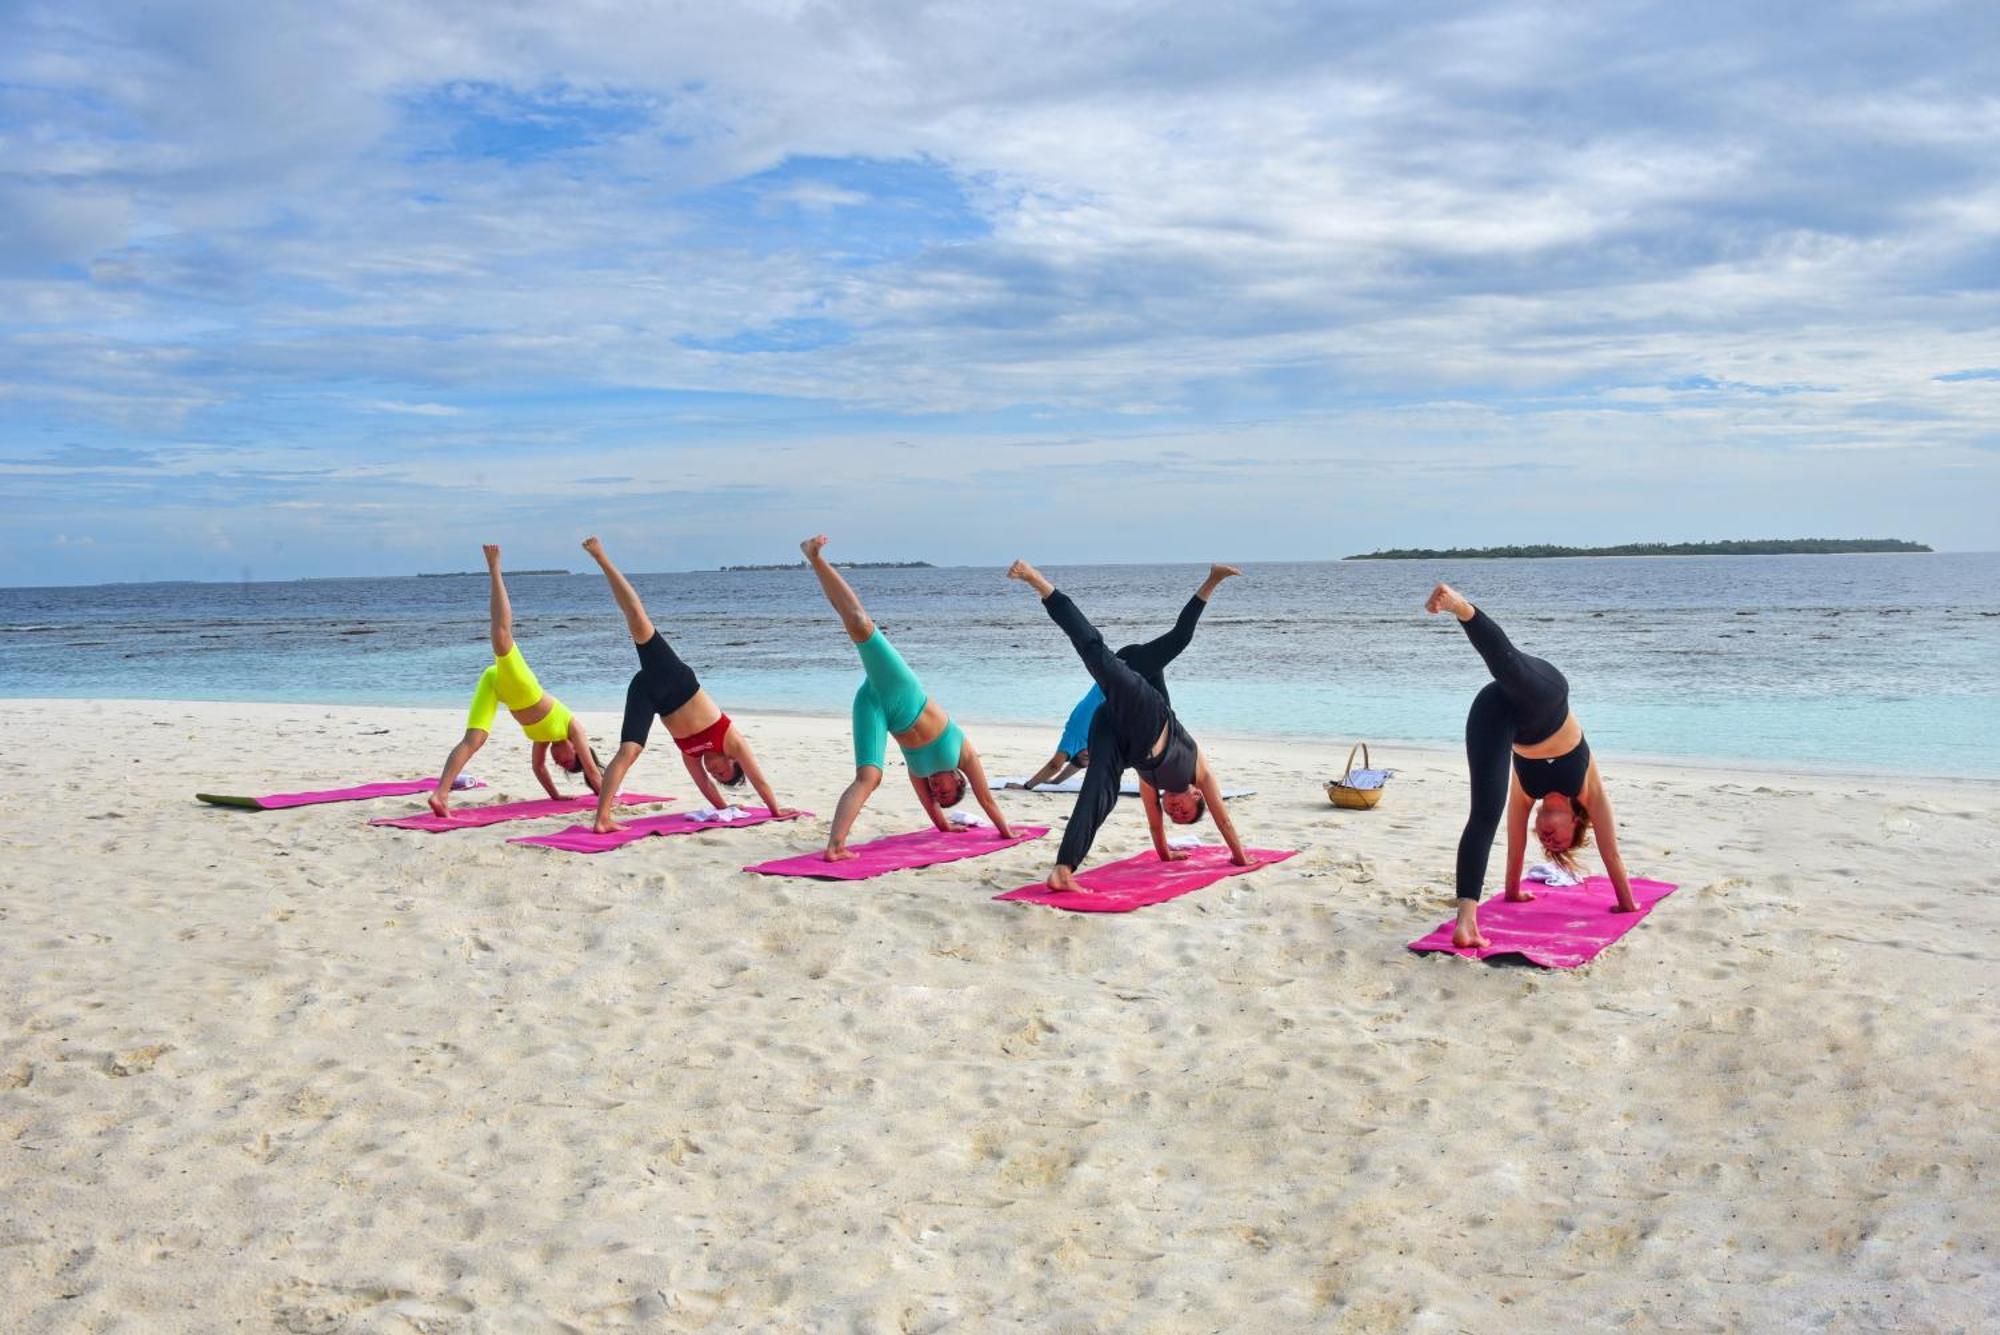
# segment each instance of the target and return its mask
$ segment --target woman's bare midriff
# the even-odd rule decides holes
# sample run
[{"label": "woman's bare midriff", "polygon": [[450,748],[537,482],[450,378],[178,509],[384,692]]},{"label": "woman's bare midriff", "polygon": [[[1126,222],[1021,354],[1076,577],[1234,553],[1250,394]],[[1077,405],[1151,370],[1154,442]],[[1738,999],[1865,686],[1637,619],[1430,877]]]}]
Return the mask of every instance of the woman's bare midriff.
[{"label": "woman's bare midriff", "polygon": [[677,740],[693,736],[711,727],[720,719],[722,711],[704,689],[698,689],[694,696],[674,711],[661,718],[670,736]]},{"label": "woman's bare midriff", "polygon": [[898,745],[904,749],[913,750],[929,744],[942,735],[949,723],[949,715],[933,700],[928,700],[912,728],[891,734]]},{"label": "woman's bare midriff", "polygon": [[1583,739],[1583,730],[1574,713],[1570,713],[1557,731],[1549,737],[1531,745],[1516,744],[1513,748],[1515,754],[1527,759],[1550,759],[1569,754]]},{"label": "woman's bare midriff", "polygon": [[548,716],[555,707],[555,701],[546,693],[530,708],[509,711],[519,724],[525,727],[538,723]]}]

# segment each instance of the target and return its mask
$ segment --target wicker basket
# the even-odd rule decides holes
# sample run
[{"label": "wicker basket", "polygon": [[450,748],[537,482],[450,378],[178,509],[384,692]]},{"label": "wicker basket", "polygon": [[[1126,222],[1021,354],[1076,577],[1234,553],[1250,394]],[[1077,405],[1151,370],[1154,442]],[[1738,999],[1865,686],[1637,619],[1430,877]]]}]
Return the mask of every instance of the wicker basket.
[{"label": "wicker basket", "polygon": [[1367,744],[1361,741],[1351,749],[1342,776],[1327,783],[1326,790],[1330,800],[1336,807],[1358,810],[1375,808],[1382,795],[1384,787],[1360,788],[1349,786],[1348,779],[1353,775],[1355,754],[1360,753],[1364,770],[1372,767]]}]

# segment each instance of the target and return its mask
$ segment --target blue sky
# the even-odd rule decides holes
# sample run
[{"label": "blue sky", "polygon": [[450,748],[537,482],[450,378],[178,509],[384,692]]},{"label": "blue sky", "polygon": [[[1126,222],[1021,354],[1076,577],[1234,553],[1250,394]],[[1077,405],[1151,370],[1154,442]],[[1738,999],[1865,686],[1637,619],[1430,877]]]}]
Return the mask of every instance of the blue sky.
[{"label": "blue sky", "polygon": [[575,541],[598,530],[638,569],[785,559],[804,532],[831,531],[847,555],[956,561],[1328,558],[1384,545],[1773,536],[1909,536],[1953,548],[1992,548],[2000,458],[2000,12],[1986,3],[1600,4],[1511,3],[561,6],[500,3],[30,3],[7,5],[0,98],[0,584],[391,573],[472,565],[480,540],[504,540],[514,564],[576,564]]}]

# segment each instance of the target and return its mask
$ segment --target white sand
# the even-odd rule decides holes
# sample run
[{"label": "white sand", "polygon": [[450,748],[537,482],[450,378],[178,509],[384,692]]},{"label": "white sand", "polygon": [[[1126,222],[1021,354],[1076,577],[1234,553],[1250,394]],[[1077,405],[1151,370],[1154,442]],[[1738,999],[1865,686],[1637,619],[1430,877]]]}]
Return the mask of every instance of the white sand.
[{"label": "white sand", "polygon": [[[758,879],[735,869],[823,839],[824,821],[652,841],[595,859],[503,845],[555,821],[436,836],[365,828],[403,800],[258,814],[196,807],[196,788],[260,791],[431,773],[461,726],[457,711],[66,702],[33,707],[6,758],[0,861],[0,1330],[514,1331],[551,1329],[1068,1330],[1975,1328],[2000,1321],[1999,1099],[2000,785],[1760,776],[1625,764],[1605,755],[1634,871],[1683,888],[1595,964],[1567,974],[1410,955],[1403,944],[1443,919],[1466,788],[1455,755],[1377,750],[1403,773],[1375,813],[1334,812],[1317,787],[1346,748],[1207,738],[1220,775],[1262,790],[1236,807],[1251,842],[1304,849],[1293,861],[1130,916],[1087,917],[990,901],[1045,872],[1055,840],[857,886]],[[840,720],[744,718],[785,798],[828,814],[848,764]],[[535,796],[522,740],[503,733],[472,768],[496,786],[464,802]],[[1033,768],[1055,730],[973,729],[998,772]],[[857,838],[921,823],[898,771],[878,796]],[[695,796],[664,746],[638,767],[634,787]],[[1147,846],[1137,805],[1122,806],[1097,858]],[[1008,810],[1059,824],[1066,801],[1009,793]]]}]

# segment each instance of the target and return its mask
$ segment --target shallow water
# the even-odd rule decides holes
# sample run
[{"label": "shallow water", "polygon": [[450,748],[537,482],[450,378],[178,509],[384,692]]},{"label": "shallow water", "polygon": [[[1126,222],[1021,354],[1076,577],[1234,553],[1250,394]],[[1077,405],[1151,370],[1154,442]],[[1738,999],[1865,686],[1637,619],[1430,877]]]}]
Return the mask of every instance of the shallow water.
[{"label": "shallow water", "polygon": [[[2000,553],[1924,555],[1259,564],[1222,588],[1172,675],[1176,704],[1191,729],[1455,742],[1484,668],[1449,617],[1425,617],[1419,607],[1434,578],[1448,578],[1503,624],[1516,644],[1559,665],[1596,751],[1977,775],[2000,775]],[[135,697],[439,704],[464,702],[487,661],[485,584],[480,577],[0,589],[0,691],[11,696]],[[1048,722],[1051,738],[1088,679],[1029,591],[988,568],[856,571],[852,582],[932,692],[961,717]],[[653,617],[726,708],[845,711],[859,675],[854,653],[807,572],[797,571],[634,575]],[[602,578],[594,573],[510,579],[518,639],[545,685],[577,708],[616,710],[635,660]],[[1164,631],[1204,571],[1199,566],[1047,567],[1115,644]]]}]

